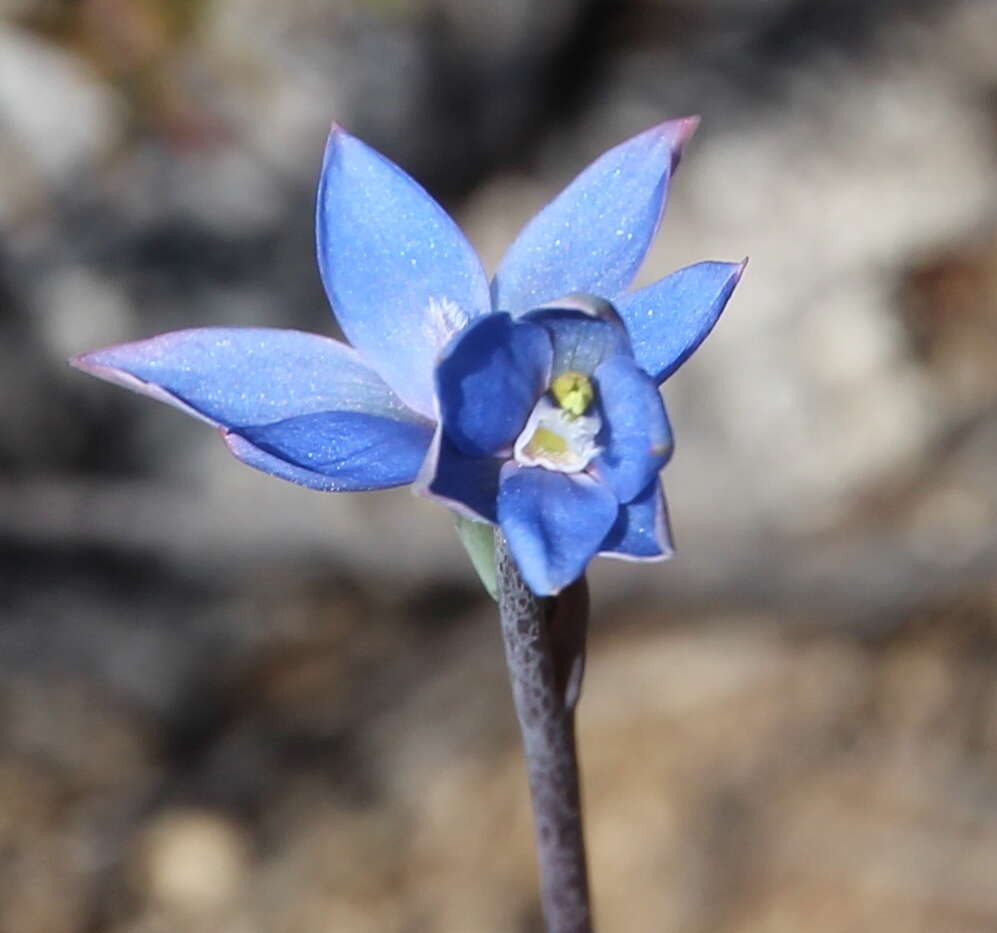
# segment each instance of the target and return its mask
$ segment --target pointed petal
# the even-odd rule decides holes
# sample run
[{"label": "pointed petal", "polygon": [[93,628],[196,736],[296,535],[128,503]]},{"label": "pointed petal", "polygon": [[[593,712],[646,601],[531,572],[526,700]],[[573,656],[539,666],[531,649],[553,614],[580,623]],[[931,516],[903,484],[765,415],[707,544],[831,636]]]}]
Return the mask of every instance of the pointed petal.
[{"label": "pointed petal", "polygon": [[642,493],[631,502],[621,507],[616,521],[601,545],[600,556],[636,561],[660,561],[670,558],[674,552],[666,502],[659,480],[655,478]]},{"label": "pointed petal", "polygon": [[742,274],[746,264],[746,260],[741,263],[707,261],[683,268],[655,283],[617,300],[617,307],[631,337],[635,356],[644,370],[659,384],[679,368],[710,332],[724,308]]},{"label": "pointed petal", "polygon": [[75,357],[70,363],[86,372],[164,402],[212,424],[229,427],[273,422],[293,416],[328,410],[359,411],[400,420],[418,420],[376,373],[363,363],[354,349],[330,338],[291,330],[263,328],[203,328],[167,333],[151,339],[111,346]]},{"label": "pointed petal", "polygon": [[670,174],[678,162],[682,147],[698,125],[698,117],[665,122],[611,149],[593,163],[524,228],[505,255],[492,286],[495,308],[518,313],[575,291],[613,298],[627,289],[653,240],[664,208]]},{"label": "pointed petal", "polygon": [[630,341],[624,324],[611,304],[604,300],[587,296],[575,295],[527,313],[519,320],[536,324],[546,329],[553,348],[551,380],[570,369],[590,376],[604,360],[617,355],[632,356]]},{"label": "pointed petal", "polygon": [[412,482],[417,474],[431,440],[432,430],[428,425],[393,420],[356,412],[323,412],[295,417],[270,424],[238,428],[224,433],[226,442],[233,453],[250,466],[306,486],[327,491],[356,491],[386,488]]},{"label": "pointed petal", "polygon": [[466,456],[449,438],[441,426],[436,432],[414,487],[416,494],[438,500],[467,519],[497,523],[496,512],[500,471],[504,461],[499,458]]},{"label": "pointed petal", "polygon": [[494,313],[478,319],[453,341],[437,366],[436,381],[441,421],[453,441],[465,454],[475,457],[492,456],[511,446],[522,429],[535,403],[548,386],[552,354],[550,341],[542,328],[532,323],[516,322],[506,313]]},{"label": "pointed petal", "polygon": [[433,427],[407,408],[381,378],[362,362],[355,350],[329,338],[294,331],[271,329],[208,328],[170,333],[146,340],[104,348],[72,359],[77,368],[163,401],[222,429],[227,445],[240,459],[261,470],[315,489],[334,490],[383,488],[412,481],[430,442]]},{"label": "pointed petal", "polygon": [[498,502],[499,523],[522,575],[534,593],[541,596],[554,595],[579,577],[602,543],[617,517],[619,506],[611,491],[585,474],[564,474],[536,467],[528,469],[509,462],[502,471]]},{"label": "pointed petal", "polygon": [[599,441],[606,446],[593,463],[594,470],[610,487],[621,503],[629,502],[648,486],[664,466],[672,452],[672,435],[662,400],[655,384],[633,359],[617,355],[602,363],[596,371],[597,394],[603,419],[603,433]]},{"label": "pointed petal", "polygon": [[427,417],[433,417],[433,370],[438,352],[461,327],[490,308],[487,280],[476,255],[455,223],[424,189],[390,161],[336,126],[327,143],[318,193],[316,229],[319,267],[331,305],[347,338],[410,406]]}]

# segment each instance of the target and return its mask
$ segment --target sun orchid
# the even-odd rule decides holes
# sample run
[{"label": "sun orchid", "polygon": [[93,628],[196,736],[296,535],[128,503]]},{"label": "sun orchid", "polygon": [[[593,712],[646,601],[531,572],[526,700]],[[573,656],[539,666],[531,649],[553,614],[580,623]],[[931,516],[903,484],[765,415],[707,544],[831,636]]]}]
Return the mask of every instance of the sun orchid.
[{"label": "sun orchid", "polygon": [[468,519],[499,526],[526,581],[536,595],[554,595],[581,575],[595,554],[638,560],[663,559],[672,553],[665,502],[657,475],[672,453],[671,431],[658,388],[708,335],[741,276],[743,263],[700,262],[637,291],[627,291],[659,226],[671,174],[698,121],[690,118],[663,123],[607,151],[527,224],[507,252],[490,284],[475,253],[451,217],[401,168],[336,126],[328,139],[319,185],[317,211],[318,263],[329,300],[350,346],[328,337],[270,328],[206,328],[180,331],[82,354],[71,362],[83,370],[170,404],[217,427],[231,452],[253,468],[323,491],[369,490],[408,484]]}]

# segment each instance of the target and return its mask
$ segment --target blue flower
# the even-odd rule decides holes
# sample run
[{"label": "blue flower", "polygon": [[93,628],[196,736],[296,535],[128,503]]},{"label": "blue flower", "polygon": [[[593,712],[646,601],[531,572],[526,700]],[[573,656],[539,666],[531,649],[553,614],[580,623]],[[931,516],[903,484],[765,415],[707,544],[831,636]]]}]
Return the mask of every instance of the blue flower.
[{"label": "blue flower", "polygon": [[372,489],[409,484],[467,517],[500,526],[527,582],[538,595],[554,594],[579,576],[595,554],[641,560],[663,559],[672,553],[666,508],[657,475],[672,453],[672,436],[658,389],[710,332],[740,276],[744,264],[701,261],[640,290],[627,290],[657,231],[672,170],[698,121],[693,117],[656,126],[603,154],[522,230],[489,283],[478,258],[454,222],[418,184],[394,164],[336,126],[328,139],[319,187],[317,213],[318,258],[322,279],[341,327],[352,346],[322,336],[268,328],[209,328],[181,331],[80,355],[71,362],[81,369],[163,401],[217,427],[232,453],[251,467],[325,492]]}]

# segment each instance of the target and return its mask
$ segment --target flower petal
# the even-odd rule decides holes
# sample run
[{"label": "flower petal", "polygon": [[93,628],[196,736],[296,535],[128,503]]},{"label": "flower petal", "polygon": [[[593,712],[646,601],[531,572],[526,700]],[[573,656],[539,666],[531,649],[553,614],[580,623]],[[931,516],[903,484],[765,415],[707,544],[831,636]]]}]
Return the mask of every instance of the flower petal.
[{"label": "flower petal", "polygon": [[570,369],[590,376],[604,360],[617,355],[632,356],[630,341],[623,321],[607,301],[589,296],[573,295],[525,314],[520,320],[542,326],[547,332],[553,348],[551,380]]},{"label": "flower petal", "polygon": [[417,474],[431,440],[432,428],[427,425],[393,420],[357,412],[321,412],[291,418],[265,425],[241,427],[224,433],[226,442],[235,455],[251,466],[300,484],[328,491],[358,491],[384,488],[411,483]]},{"label": "flower petal", "polygon": [[392,162],[335,126],[326,147],[318,194],[316,226],[319,268],[330,302],[346,337],[410,406],[427,417],[433,417],[433,368],[438,353],[453,335],[476,316],[491,310],[487,281],[478,258],[455,223],[427,192]]},{"label": "flower petal", "polygon": [[467,456],[451,441],[441,426],[437,431],[415,483],[414,491],[419,495],[438,500],[464,517],[477,521],[498,522],[496,512],[500,470],[504,461],[500,458]]},{"label": "flower petal", "polygon": [[673,447],[671,432],[664,406],[656,385],[644,371],[630,357],[616,356],[602,363],[596,371],[597,395],[602,412],[604,434],[599,437],[605,448],[592,463],[596,474],[608,484],[621,503],[630,502],[651,482],[670,457]]},{"label": "flower petal", "polygon": [[524,467],[508,462],[502,471],[498,502],[499,523],[523,577],[533,592],[540,596],[553,595],[578,578],[601,545],[617,517],[619,505],[609,488],[584,474],[564,474],[537,467]]},{"label": "flower petal", "polygon": [[454,340],[437,366],[436,379],[441,421],[453,441],[465,454],[475,457],[492,456],[510,447],[522,429],[536,401],[548,386],[552,354],[550,342],[544,329],[532,323],[516,322],[506,313],[494,313],[478,319]]},{"label": "flower petal", "polygon": [[746,260],[741,263],[707,261],[683,268],[647,287],[618,299],[617,307],[631,337],[635,357],[643,368],[659,384],[679,368],[710,332],[724,308],[742,274],[746,264]]},{"label": "flower petal", "polygon": [[670,558],[674,553],[666,503],[660,481],[656,478],[633,501],[621,507],[616,521],[601,545],[600,556],[636,561],[660,561]]},{"label": "flower petal", "polygon": [[418,420],[376,373],[364,364],[353,349],[330,338],[295,331],[264,328],[202,328],[168,333],[146,340],[111,346],[75,357],[70,363],[86,372],[170,404],[211,424],[229,427],[273,422],[297,415],[329,410],[364,412],[398,420]]},{"label": "flower petal", "polygon": [[657,230],[664,207],[670,174],[677,164],[682,148],[699,123],[695,117],[665,122],[613,148],[589,166],[521,231],[501,262],[492,287],[495,308],[518,313],[575,291],[612,298],[624,292],[641,264]]}]

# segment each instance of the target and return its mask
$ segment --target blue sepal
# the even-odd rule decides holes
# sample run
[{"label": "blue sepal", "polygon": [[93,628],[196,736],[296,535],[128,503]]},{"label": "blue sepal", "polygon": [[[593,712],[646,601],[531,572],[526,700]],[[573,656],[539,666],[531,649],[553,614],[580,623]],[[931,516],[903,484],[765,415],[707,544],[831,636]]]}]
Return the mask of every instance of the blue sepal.
[{"label": "blue sepal", "polygon": [[554,595],[579,577],[604,540],[617,517],[619,505],[609,488],[584,474],[564,474],[537,467],[523,467],[508,462],[502,471],[498,503],[499,523],[522,575],[533,592],[540,596]]}]

